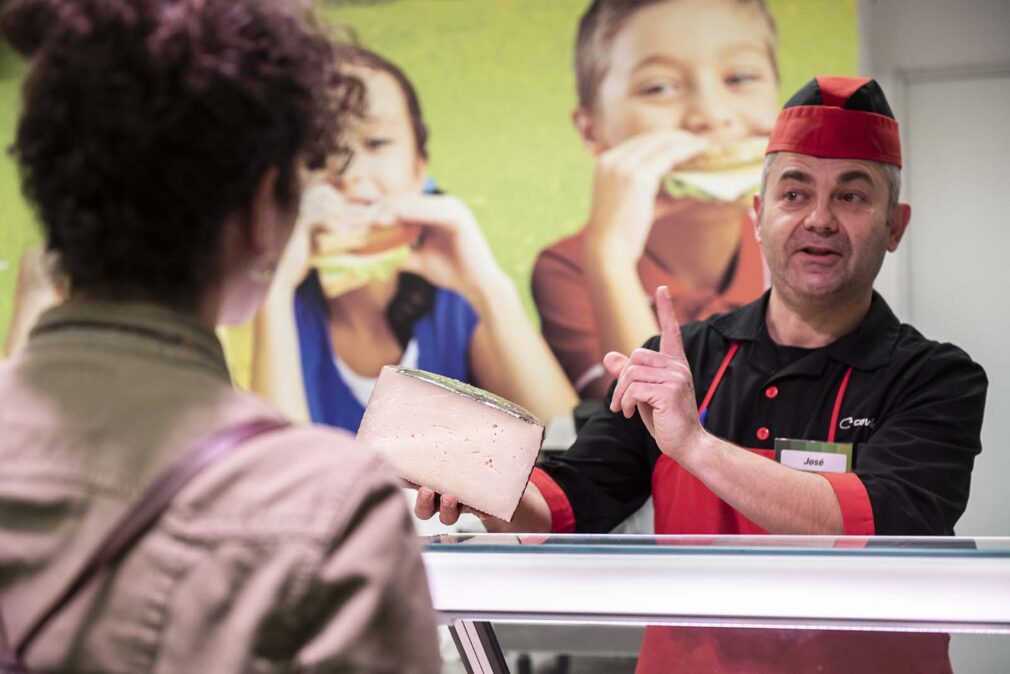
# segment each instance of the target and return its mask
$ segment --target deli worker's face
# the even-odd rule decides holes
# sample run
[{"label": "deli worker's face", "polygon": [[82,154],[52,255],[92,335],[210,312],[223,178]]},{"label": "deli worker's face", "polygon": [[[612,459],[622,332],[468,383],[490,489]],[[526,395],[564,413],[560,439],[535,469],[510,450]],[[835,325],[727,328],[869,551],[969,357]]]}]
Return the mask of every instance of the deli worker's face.
[{"label": "deli worker's face", "polygon": [[[355,68],[351,71],[364,82],[367,98],[366,116],[351,128],[347,143],[354,154],[342,173],[336,166],[328,166],[329,181],[352,203],[369,204],[388,197],[419,194],[422,190],[426,174],[426,161],[418,153],[412,125],[404,94],[396,80],[389,73],[369,68]],[[342,162],[335,157],[333,162]]]},{"label": "deli worker's face", "polygon": [[910,210],[906,204],[899,204],[888,214],[889,187],[883,166],[876,162],[846,159],[825,159],[784,152],[776,155],[769,168],[763,198],[755,198],[755,207],[759,213],[757,235],[771,273],[773,289],[797,301],[830,298],[864,298],[869,294],[886,253],[896,250],[907,226]]},{"label": "deli worker's face", "polygon": [[777,80],[772,54],[773,36],[759,9],[726,0],[678,0],[646,6],[633,14],[613,39],[606,59],[609,65],[599,87],[592,111],[580,108],[574,116],[589,148],[598,153],[643,132],[680,129],[706,137],[719,144],[751,136],[769,134],[778,113]]}]

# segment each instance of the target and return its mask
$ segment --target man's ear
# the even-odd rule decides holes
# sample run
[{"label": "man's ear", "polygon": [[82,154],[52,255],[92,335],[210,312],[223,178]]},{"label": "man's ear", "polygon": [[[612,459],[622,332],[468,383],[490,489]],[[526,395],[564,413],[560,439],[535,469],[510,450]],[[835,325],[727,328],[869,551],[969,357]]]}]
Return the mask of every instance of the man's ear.
[{"label": "man's ear", "polygon": [[584,147],[594,156],[600,153],[604,149],[600,142],[597,132],[595,114],[584,106],[579,106],[572,111],[572,120],[582,140]]},{"label": "man's ear", "polygon": [[754,222],[755,228],[755,236],[759,244],[761,241],[761,232],[760,225],[762,213],[762,200],[760,194],[754,194],[752,201],[752,207],[755,214]]},{"label": "man's ear", "polygon": [[910,221],[911,213],[911,208],[909,204],[905,203],[898,203],[891,212],[889,223],[889,233],[887,250],[893,253],[897,249],[906,231]]}]

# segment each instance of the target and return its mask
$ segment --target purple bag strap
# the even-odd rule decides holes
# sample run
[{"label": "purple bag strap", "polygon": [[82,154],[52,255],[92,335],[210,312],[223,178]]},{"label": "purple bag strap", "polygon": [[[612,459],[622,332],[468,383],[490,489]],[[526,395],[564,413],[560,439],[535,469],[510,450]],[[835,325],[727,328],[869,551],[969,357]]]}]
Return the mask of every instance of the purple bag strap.
[{"label": "purple bag strap", "polygon": [[131,509],[124,514],[109,532],[77,574],[30,626],[21,639],[15,645],[10,642],[0,616],[0,674],[28,672],[23,663],[25,654],[36,637],[54,616],[66,606],[88,583],[111,566],[143,536],[167,508],[175,496],[195,477],[212,464],[230,454],[241,444],[265,433],[289,427],[290,423],[281,419],[257,418],[229,426],[204,436],[188,448],[183,455],[157,477]]}]

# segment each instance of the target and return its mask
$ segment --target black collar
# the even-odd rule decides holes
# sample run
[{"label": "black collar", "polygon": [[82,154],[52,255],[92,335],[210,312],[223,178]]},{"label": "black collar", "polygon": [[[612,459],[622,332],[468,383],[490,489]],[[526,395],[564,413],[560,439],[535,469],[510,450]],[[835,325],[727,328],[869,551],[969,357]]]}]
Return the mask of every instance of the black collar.
[{"label": "black collar", "polygon": [[[875,370],[887,364],[890,360],[898,339],[900,323],[883,298],[874,290],[869,310],[857,329],[818,351],[828,358],[860,370]],[[766,291],[761,298],[739,309],[716,317],[711,320],[711,326],[728,340],[736,342],[771,342],[764,324],[770,291]]]}]

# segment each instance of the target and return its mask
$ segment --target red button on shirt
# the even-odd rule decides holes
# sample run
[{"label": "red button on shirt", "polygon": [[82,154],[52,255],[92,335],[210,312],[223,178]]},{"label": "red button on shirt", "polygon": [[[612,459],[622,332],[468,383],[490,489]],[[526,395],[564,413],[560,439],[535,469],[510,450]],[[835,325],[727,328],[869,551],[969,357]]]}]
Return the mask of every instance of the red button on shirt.
[{"label": "red button on shirt", "polygon": [[756,432],[756,437],[761,441],[766,441],[770,435],[770,430],[766,427],[760,427]]},{"label": "red button on shirt", "polygon": [[769,387],[765,390],[765,394],[767,398],[772,399],[776,398],[779,393],[779,389],[774,385]]}]

